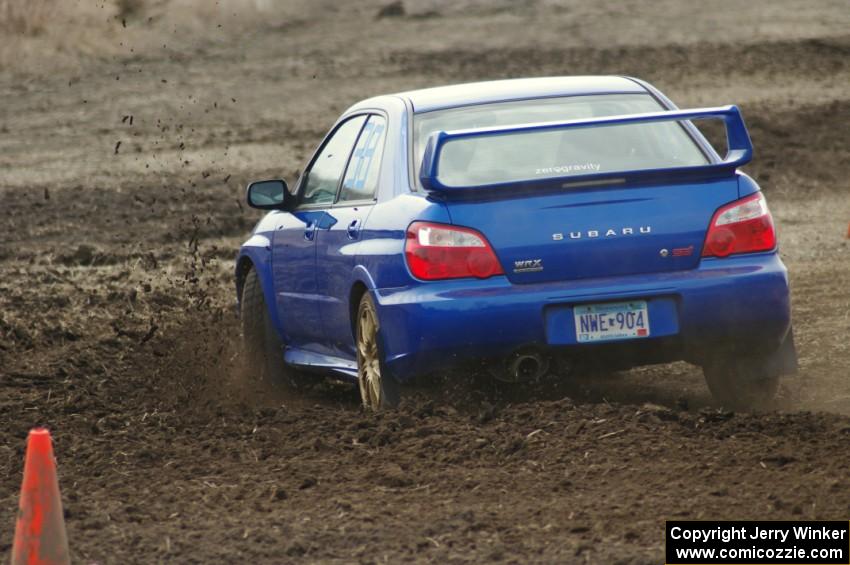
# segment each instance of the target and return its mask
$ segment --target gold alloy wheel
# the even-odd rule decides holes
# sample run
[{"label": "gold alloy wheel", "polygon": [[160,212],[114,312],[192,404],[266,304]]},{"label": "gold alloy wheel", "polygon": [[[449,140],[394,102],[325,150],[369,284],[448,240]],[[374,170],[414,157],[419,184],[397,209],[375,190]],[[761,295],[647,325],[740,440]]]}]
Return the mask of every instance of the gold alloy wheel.
[{"label": "gold alloy wheel", "polygon": [[363,405],[373,410],[380,410],[382,399],[381,369],[377,341],[378,328],[374,310],[369,307],[361,307],[358,319],[357,343],[358,365],[358,377],[359,388]]}]

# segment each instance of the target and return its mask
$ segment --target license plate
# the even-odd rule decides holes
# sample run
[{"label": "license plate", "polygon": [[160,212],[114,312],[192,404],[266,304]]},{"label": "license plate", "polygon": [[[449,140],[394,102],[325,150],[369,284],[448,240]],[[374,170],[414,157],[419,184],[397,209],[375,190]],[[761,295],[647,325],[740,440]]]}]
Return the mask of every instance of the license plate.
[{"label": "license plate", "polygon": [[574,307],[574,314],[577,342],[582,343],[623,339],[642,338],[650,336],[650,328],[646,301],[631,301],[629,302],[582,305]]}]

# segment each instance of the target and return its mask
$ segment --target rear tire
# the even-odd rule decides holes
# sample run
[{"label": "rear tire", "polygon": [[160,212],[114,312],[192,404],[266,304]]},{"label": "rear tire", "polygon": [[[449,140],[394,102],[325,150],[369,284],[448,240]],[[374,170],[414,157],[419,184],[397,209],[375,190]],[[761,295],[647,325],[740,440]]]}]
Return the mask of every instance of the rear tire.
[{"label": "rear tire", "polygon": [[241,317],[243,346],[249,371],[253,374],[259,375],[262,380],[278,386],[282,385],[294,388],[300,388],[309,384],[313,379],[286,365],[283,358],[283,345],[271,320],[256,270],[252,268],[247,274],[243,287],[241,301]]},{"label": "rear tire", "polygon": [[781,372],[773,361],[771,354],[718,360],[703,366],[703,372],[707,385],[713,396],[723,407],[735,410],[768,407],[778,391]]},{"label": "rear tire", "polygon": [[372,299],[368,292],[361,297],[355,322],[358,370],[358,386],[363,406],[373,411],[394,408],[400,403],[400,386],[397,380],[385,370],[382,343],[380,337],[380,327],[376,309]]}]

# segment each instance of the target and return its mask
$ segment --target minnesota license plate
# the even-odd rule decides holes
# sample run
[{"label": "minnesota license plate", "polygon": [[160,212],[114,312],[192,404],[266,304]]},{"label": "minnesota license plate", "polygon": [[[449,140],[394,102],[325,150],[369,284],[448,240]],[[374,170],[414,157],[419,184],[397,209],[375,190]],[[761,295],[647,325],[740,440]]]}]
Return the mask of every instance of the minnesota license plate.
[{"label": "minnesota license plate", "polygon": [[650,333],[650,328],[646,301],[629,301],[631,302],[596,304],[574,306],[574,316],[577,341],[581,343],[648,337]]}]

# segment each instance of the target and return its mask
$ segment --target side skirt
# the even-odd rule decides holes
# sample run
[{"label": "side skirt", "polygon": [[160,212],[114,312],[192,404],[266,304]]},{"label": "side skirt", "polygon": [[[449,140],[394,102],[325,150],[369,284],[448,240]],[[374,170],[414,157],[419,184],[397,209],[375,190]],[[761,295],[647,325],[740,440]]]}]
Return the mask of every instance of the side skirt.
[{"label": "side skirt", "polygon": [[331,375],[340,379],[356,383],[358,376],[357,361],[353,360],[317,353],[294,347],[287,347],[284,353],[284,359],[286,363],[303,370]]}]

